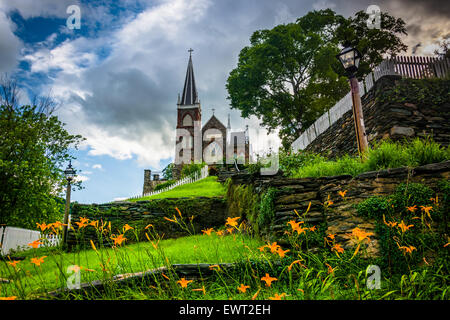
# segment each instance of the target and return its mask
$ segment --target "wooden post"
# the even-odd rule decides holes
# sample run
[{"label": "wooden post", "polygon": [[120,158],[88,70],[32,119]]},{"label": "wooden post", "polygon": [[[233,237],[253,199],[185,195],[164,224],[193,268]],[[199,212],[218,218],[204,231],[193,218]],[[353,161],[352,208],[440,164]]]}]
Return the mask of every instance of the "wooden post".
[{"label": "wooden post", "polygon": [[66,193],[66,200],[65,213],[64,217],[63,224],[62,245],[64,246],[66,245],[68,230],[68,221],[70,209],[70,202],[71,188],[71,184],[69,180],[68,183]]},{"label": "wooden post", "polygon": [[353,105],[353,113],[358,149],[360,156],[368,149],[368,143],[366,135],[364,122],[362,108],[361,100],[359,92],[359,86],[358,81],[356,77],[352,77],[349,79],[351,88]]}]

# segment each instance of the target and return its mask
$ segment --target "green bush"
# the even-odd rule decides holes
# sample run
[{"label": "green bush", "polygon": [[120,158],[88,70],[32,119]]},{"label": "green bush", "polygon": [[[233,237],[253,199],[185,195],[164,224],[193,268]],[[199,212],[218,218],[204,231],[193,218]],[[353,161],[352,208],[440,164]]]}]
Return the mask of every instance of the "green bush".
[{"label": "green bush", "polygon": [[[370,148],[364,156],[365,161],[361,162],[360,158],[346,155],[335,160],[329,160],[318,155],[313,155],[303,156],[298,153],[281,158],[280,162],[287,168],[287,176],[295,178],[312,177],[331,176],[348,174],[354,176],[364,172],[407,166],[412,167],[450,160],[450,147],[445,148],[433,141],[429,136],[425,139],[416,138],[414,141],[394,142],[386,140],[381,142]],[[298,157],[297,160],[290,159],[290,157]]]},{"label": "green bush", "polygon": [[168,187],[176,182],[176,180],[169,180],[160,184],[155,187],[154,191],[157,191],[165,188]]},{"label": "green bush", "polygon": [[257,224],[259,228],[259,230],[261,230],[268,226],[274,217],[275,216],[274,209],[274,200],[276,195],[276,191],[278,191],[274,188],[269,188],[263,195],[261,199],[260,206],[259,214],[257,218]]},{"label": "green bush", "polygon": [[334,161],[332,160],[327,160],[324,158],[316,158],[312,164],[306,164],[298,169],[292,176],[298,178],[307,177],[334,176],[339,175],[344,175],[348,174],[354,176],[364,172],[364,166],[361,162],[359,158],[351,157],[347,155]]},{"label": "green bush", "polygon": [[431,201],[430,198],[434,197],[434,191],[429,187],[425,185],[418,183],[402,183],[396,188],[395,192],[392,196],[393,204],[398,211],[402,212],[407,207],[416,205],[417,207],[430,205]]},{"label": "green bush", "polygon": [[357,205],[357,209],[358,215],[363,216],[369,218],[373,218],[377,219],[388,213],[390,204],[388,198],[384,197],[373,196],[365,200]]},{"label": "green bush", "polygon": [[188,176],[192,175],[196,173],[200,174],[201,170],[206,164],[206,163],[202,162],[204,163],[195,163],[187,164],[183,165],[181,172],[181,178],[184,178]]},{"label": "green bush", "polygon": [[406,151],[407,157],[410,161],[409,166],[419,166],[428,164],[432,163],[436,163],[444,161],[450,158],[450,148],[445,148],[440,145],[432,140],[432,139],[428,137],[425,139],[421,139],[417,138],[412,141],[406,145]]},{"label": "green bush", "polygon": [[383,141],[372,149],[369,149],[367,154],[365,163],[365,167],[367,171],[375,171],[383,169],[401,167],[407,165],[409,161],[408,156],[403,147],[400,143],[398,143],[387,141]]}]

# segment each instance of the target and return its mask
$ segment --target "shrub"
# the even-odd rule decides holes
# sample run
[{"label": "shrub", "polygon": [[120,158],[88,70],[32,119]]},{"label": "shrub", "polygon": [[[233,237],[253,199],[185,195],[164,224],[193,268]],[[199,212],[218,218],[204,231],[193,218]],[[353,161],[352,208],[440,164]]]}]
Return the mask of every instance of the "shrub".
[{"label": "shrub", "polygon": [[440,145],[432,140],[432,139],[428,137],[425,139],[421,139],[417,138],[412,141],[406,145],[406,150],[405,150],[411,166],[419,166],[428,164],[432,163],[436,163],[444,161],[450,158],[450,148],[445,148]]},{"label": "shrub", "polygon": [[309,177],[332,176],[348,174],[355,176],[363,172],[364,170],[364,166],[358,158],[351,157],[347,155],[343,157],[334,161],[328,161],[324,158],[316,158],[313,163],[305,165],[297,170],[293,177]]},{"label": "shrub", "polygon": [[372,149],[369,149],[367,153],[366,158],[365,166],[367,171],[373,171],[390,168],[395,168],[404,166],[408,164],[408,156],[401,144],[393,142],[387,141],[383,141]]},{"label": "shrub", "polygon": [[396,188],[395,192],[392,197],[393,201],[393,204],[397,210],[401,212],[404,211],[407,206],[425,206],[430,205],[431,201],[429,200],[434,196],[434,191],[429,187],[425,185],[418,183],[402,183]]},{"label": "shrub", "polygon": [[183,165],[181,172],[181,178],[185,178],[186,177],[192,175],[196,173],[200,174],[201,170],[206,164],[207,163],[190,163],[192,164],[187,164]]},{"label": "shrub", "polygon": [[274,201],[276,194],[276,189],[274,188],[269,188],[264,194],[261,199],[260,206],[259,214],[257,218],[257,224],[260,230],[269,225],[275,215],[274,212]]},{"label": "shrub", "polygon": [[160,184],[155,187],[154,191],[157,191],[165,188],[168,187],[176,182],[176,180],[169,180]]},{"label": "shrub", "polygon": [[374,196],[365,200],[357,205],[357,209],[358,215],[370,218],[374,218],[377,219],[388,213],[389,209],[389,202],[387,198],[383,197]]}]

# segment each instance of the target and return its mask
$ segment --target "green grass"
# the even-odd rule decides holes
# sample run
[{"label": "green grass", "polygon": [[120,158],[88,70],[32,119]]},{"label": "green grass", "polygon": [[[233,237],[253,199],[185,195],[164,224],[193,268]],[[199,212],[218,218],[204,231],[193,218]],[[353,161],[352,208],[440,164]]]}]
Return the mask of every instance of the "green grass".
[{"label": "green grass", "polygon": [[[111,275],[144,271],[157,268],[167,264],[166,257],[170,264],[205,263],[228,263],[236,261],[244,255],[248,255],[249,249],[254,250],[263,244],[259,241],[239,234],[220,237],[213,233],[209,236],[205,235],[197,235],[175,239],[168,239],[160,241],[156,250],[150,242],[142,242],[123,246],[116,249],[108,248],[97,248],[97,252],[91,249],[72,253],[64,253],[57,249],[46,248],[32,249],[16,254],[16,258],[20,256],[26,258],[17,265],[21,270],[16,274],[20,277],[15,278],[13,268],[4,261],[0,261],[0,278],[7,279],[14,279],[15,282],[24,284],[23,297],[31,298],[34,294],[41,294],[67,285],[63,275],[69,276],[72,272],[67,273],[67,268],[72,265],[76,265],[96,271],[81,270],[81,282],[85,282],[103,278],[104,274],[100,263],[106,265]],[[5,296],[18,295],[17,289],[13,284],[1,285],[0,297]],[[47,256],[41,266],[37,267],[30,262],[31,258]]]},{"label": "green grass", "polygon": [[156,195],[135,199],[131,199],[128,201],[138,201],[156,199],[172,198],[197,197],[215,197],[224,196],[226,192],[225,187],[221,183],[217,182],[217,177],[211,176],[196,182],[179,186],[171,190]]},{"label": "green grass", "polygon": [[[315,177],[345,175],[350,175],[355,176],[364,172],[408,166],[413,167],[450,160],[450,147],[444,148],[429,138],[425,139],[417,138],[411,141],[402,142],[383,141],[368,150],[364,156],[364,161],[357,157],[344,156],[335,160],[329,160],[325,157],[317,156],[307,157],[294,154],[289,157],[306,159],[300,163],[296,163],[295,167],[290,167],[285,174],[290,177],[295,178]],[[282,163],[289,161],[282,159]]]}]

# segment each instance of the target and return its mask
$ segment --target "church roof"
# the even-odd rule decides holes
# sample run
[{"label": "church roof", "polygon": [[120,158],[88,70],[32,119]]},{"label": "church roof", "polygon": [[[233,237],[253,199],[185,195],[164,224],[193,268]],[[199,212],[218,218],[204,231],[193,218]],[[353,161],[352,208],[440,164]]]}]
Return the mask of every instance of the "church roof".
[{"label": "church roof", "polygon": [[198,103],[198,96],[195,83],[194,73],[193,69],[192,56],[190,55],[188,64],[183,92],[181,100],[179,104],[182,105],[193,105],[197,103]]},{"label": "church roof", "polygon": [[222,131],[226,131],[226,127],[222,124],[223,123],[214,116],[216,115],[212,115],[210,119],[206,122],[202,129],[202,131],[204,131],[211,128],[215,128],[220,130]]}]

